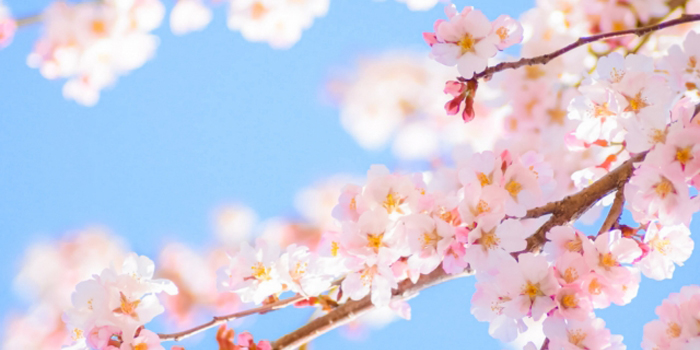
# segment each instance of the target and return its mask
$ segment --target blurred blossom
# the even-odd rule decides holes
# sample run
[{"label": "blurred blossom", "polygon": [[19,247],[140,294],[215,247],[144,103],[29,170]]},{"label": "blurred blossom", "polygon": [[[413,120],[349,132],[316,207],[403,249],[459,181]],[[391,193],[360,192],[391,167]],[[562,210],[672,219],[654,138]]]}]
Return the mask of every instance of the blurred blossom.
[{"label": "blurred blossom", "polygon": [[171,30],[174,34],[179,35],[187,34],[187,33],[204,29],[210,22],[212,18],[212,10],[204,4],[201,0],[178,0],[171,12],[170,17],[170,24]]},{"label": "blurred blossom", "polygon": [[337,203],[340,196],[342,187],[349,183],[353,182],[351,177],[346,175],[335,175],[327,179],[320,181],[309,187],[301,189],[296,195],[294,203],[296,209],[310,224],[314,224],[323,228],[333,228],[335,223],[332,217],[332,211]]},{"label": "blurred blossom", "polygon": [[125,256],[126,246],[122,239],[111,234],[107,229],[100,227],[91,227],[80,231],[68,233],[64,238],[58,241],[37,243],[29,247],[22,261],[20,270],[14,281],[14,287],[17,294],[29,300],[45,302],[62,310],[70,305],[70,295],[78,282],[100,272],[111,264],[120,264]]},{"label": "blurred blossom", "polygon": [[307,0],[303,1],[293,0],[232,0],[229,5],[228,20],[228,28],[239,31],[246,40],[254,42],[266,42],[272,47],[278,49],[285,49],[290,47],[300,40],[303,31],[311,26],[315,18],[325,16],[328,10],[330,0]]},{"label": "blurred blossom", "polygon": [[360,61],[357,68],[345,78],[334,78],[327,86],[338,102],[341,122],[346,129],[364,149],[379,149],[391,142],[393,154],[402,159],[422,159],[431,160],[448,152],[453,145],[467,143],[477,150],[490,149],[502,134],[502,110],[507,107],[491,107],[487,102],[495,97],[486,83],[481,89],[483,93],[477,94],[475,104],[476,118],[466,126],[461,119],[446,115],[444,106],[450,99],[443,91],[446,82],[458,75],[454,68],[445,67],[428,59],[426,54],[406,52],[389,52],[377,57],[366,58]]},{"label": "blurred blossom", "polygon": [[60,1],[52,3],[42,15],[44,30],[44,34],[37,42],[27,61],[30,67],[39,69],[42,75],[48,79],[68,78],[63,88],[64,97],[87,106],[95,105],[99,99],[100,91],[106,87],[113,85],[119,76],[140,67],[154,55],[159,39],[150,33],[159,26],[164,16],[165,8],[159,0],[142,0],[132,1],[106,0],[104,1],[73,4]]},{"label": "blurred blossom", "polygon": [[179,324],[192,324],[199,314],[226,313],[235,312],[241,303],[236,295],[219,293],[216,288],[216,270],[228,262],[225,252],[219,248],[201,253],[195,251],[180,243],[172,243],[165,246],[160,254],[156,274],[159,278],[163,278],[173,281],[179,290],[179,294],[163,296],[163,300],[168,314]]},{"label": "blurred blossom", "polygon": [[56,350],[59,345],[67,342],[70,338],[62,318],[63,311],[71,305],[71,294],[78,283],[113,265],[121,265],[126,256],[126,246],[122,239],[111,234],[107,229],[99,227],[92,227],[74,232],[70,232],[62,239],[55,241],[38,243],[29,247],[22,260],[20,270],[14,281],[14,288],[17,294],[23,297],[33,305],[25,314],[11,314],[6,320],[2,349],[7,350],[23,349],[34,350]]},{"label": "blurred blossom", "polygon": [[249,207],[239,204],[233,204],[219,208],[214,215],[214,227],[215,233],[219,241],[227,245],[236,245],[241,242],[249,239],[257,222],[257,214]]}]

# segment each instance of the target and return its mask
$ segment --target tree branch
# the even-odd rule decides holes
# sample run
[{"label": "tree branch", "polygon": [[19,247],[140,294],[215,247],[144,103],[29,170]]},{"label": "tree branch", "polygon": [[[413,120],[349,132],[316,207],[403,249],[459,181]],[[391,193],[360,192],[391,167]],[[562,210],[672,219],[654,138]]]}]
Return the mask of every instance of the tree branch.
[{"label": "tree branch", "polygon": [[[365,313],[371,310],[375,307],[372,303],[370,294],[360,300],[350,300],[327,314],[310,322],[298,329],[280,338],[271,345],[273,350],[293,349],[353,320]],[[441,266],[429,274],[421,276],[415,284],[408,279],[399,283],[399,287],[392,291],[392,301],[399,300],[407,300],[417,296],[420,291],[439,284],[455,279],[471,275],[473,272],[468,267],[463,273],[451,275],[445,273]]]},{"label": "tree branch", "polygon": [[184,331],[168,334],[157,334],[163,342],[168,340],[179,341],[219,325],[235,319],[241,318],[255,314],[262,314],[279,309],[280,309],[307,298],[301,295],[295,295],[295,296],[255,308],[223,316],[215,316],[211,321]]},{"label": "tree branch", "polygon": [[[494,66],[488,67],[483,71],[474,75],[472,79],[489,78],[494,74],[501,71],[509,69],[516,69],[526,65],[543,65],[560,56],[578,47],[600,40],[629,35],[635,35],[639,37],[655,31],[689,22],[700,21],[700,14],[684,14],[678,18],[652,25],[632,29],[603,33],[586,37],[582,37],[570,44],[560,49],[550,53],[530,58],[523,58],[517,61],[511,62],[502,62]],[[458,80],[465,81],[461,76]]]},{"label": "tree branch", "polygon": [[598,235],[610,231],[619,221],[621,215],[623,211],[625,201],[624,192],[624,185],[617,189],[614,201],[605,220],[600,229]]},{"label": "tree branch", "polygon": [[[599,200],[616,189],[621,189],[629,179],[632,174],[634,163],[642,161],[645,157],[647,152],[642,152],[627,160],[621,165],[581,191],[556,202],[552,202],[540,207],[529,210],[524,218],[534,218],[549,214],[552,214],[549,220],[544,224],[531,236],[527,240],[527,247],[525,251],[539,251],[546,241],[546,234],[552,227],[563,225],[577,219]],[[621,210],[623,204],[619,204]]]}]

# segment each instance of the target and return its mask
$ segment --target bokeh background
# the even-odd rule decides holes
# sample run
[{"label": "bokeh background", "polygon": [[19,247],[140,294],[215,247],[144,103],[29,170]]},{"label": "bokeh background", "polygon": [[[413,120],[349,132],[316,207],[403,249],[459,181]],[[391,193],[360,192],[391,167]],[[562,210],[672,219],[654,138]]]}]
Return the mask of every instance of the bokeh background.
[{"label": "bokeh background", "polygon": [[[362,177],[371,164],[383,163],[395,168],[421,168],[421,163],[398,163],[388,150],[364,151],[343,129],[325,88],[333,73],[354,66],[359,58],[398,49],[428,53],[420,33],[431,30],[434,19],[443,18],[441,4],[427,12],[410,12],[405,5],[391,1],[332,0],[327,16],[317,19],[298,44],[287,50],[275,50],[262,43],[251,43],[226,28],[224,7],[216,8],[213,22],[203,31],[176,38],[165,23],[154,33],[162,39],[155,57],[144,66],[121,78],[115,87],[104,91],[96,107],[87,108],[62,98],[60,81],[48,81],[26,65],[26,57],[41,29],[36,25],[20,29],[12,45],[0,52],[0,274],[0,322],[29,308],[29,303],[12,286],[26,248],[36,242],[57,240],[68,232],[94,225],[102,225],[126,240],[131,250],[155,259],[164,244],[176,241],[201,249],[214,243],[212,215],[216,208],[231,203],[242,203],[252,208],[261,220],[276,216],[297,217],[293,204],[298,189],[340,172]],[[501,349],[505,346],[487,335],[488,324],[477,322],[469,311],[474,279],[463,279],[430,289],[411,301],[414,320],[393,322],[381,330],[370,331],[358,340],[348,340],[341,330],[321,337],[311,344],[315,349],[401,349],[455,347],[470,349]],[[629,349],[639,348],[643,325],[656,317],[653,309],[670,293],[699,281],[700,259],[696,253],[683,267],[677,268],[674,279],[660,282],[643,279],[638,297],[629,305],[597,311],[614,334],[622,334]],[[274,339],[302,325],[310,317],[308,311],[291,309],[251,318],[236,326],[237,330],[250,330],[258,338]],[[455,1],[458,7],[474,5],[492,19],[503,13],[516,17],[535,3],[527,0],[490,1]],[[37,13],[51,3],[47,0],[9,0],[4,2],[20,17]],[[187,349],[214,349],[213,331],[184,343]],[[156,331],[175,331],[173,324],[154,324]],[[169,9],[175,1],[164,1]],[[697,223],[690,229],[700,231]]]}]

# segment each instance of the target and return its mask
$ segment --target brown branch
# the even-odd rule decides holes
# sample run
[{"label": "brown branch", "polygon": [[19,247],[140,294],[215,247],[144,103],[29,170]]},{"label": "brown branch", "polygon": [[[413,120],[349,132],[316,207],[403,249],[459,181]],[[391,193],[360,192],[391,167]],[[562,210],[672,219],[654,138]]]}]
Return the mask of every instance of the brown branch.
[{"label": "brown branch", "polygon": [[559,201],[549,203],[543,206],[529,210],[524,218],[534,218],[549,214],[553,214],[545,224],[544,224],[531,236],[527,240],[527,247],[525,251],[539,251],[546,241],[546,233],[552,228],[556,226],[561,226],[577,219],[599,200],[614,190],[622,187],[629,179],[632,174],[634,163],[642,161],[646,155],[646,151],[634,156],[615,169],[584,189],[577,193],[566,197]]},{"label": "brown branch", "polygon": [[599,235],[606,232],[610,231],[619,221],[621,215],[623,211],[625,201],[624,192],[624,184],[619,189],[618,187],[615,197],[614,201],[610,209],[606,218],[599,231]]},{"label": "brown branch", "polygon": [[[16,24],[18,28],[19,28],[39,23],[43,20],[43,14],[37,14],[29,16],[15,19]],[[105,0],[86,0],[86,1],[72,5],[79,5],[91,3],[103,3]]]},{"label": "brown branch", "polygon": [[[526,65],[543,65],[560,56],[578,47],[600,40],[629,35],[634,35],[641,37],[647,34],[655,31],[689,22],[700,21],[700,14],[684,14],[678,18],[652,25],[632,29],[603,33],[586,37],[582,37],[570,44],[560,49],[550,53],[530,58],[523,58],[517,61],[509,62],[502,62],[494,66],[488,67],[483,71],[474,75],[472,79],[489,78],[494,74],[501,71],[509,69],[516,69]],[[461,76],[459,80],[466,81]]]},{"label": "brown branch", "polygon": [[[369,295],[360,300],[350,300],[327,314],[310,322],[298,329],[280,338],[271,345],[273,350],[293,349],[314,339],[321,335],[326,333],[353,320],[374,308]],[[415,284],[409,280],[405,280],[400,283],[398,289],[392,291],[392,300],[407,300],[418,295],[419,292],[432,286],[446,282],[454,279],[471,275],[472,271],[469,268],[463,272],[459,274],[450,275],[445,273],[441,266],[429,274],[421,276]]]},{"label": "brown branch", "polygon": [[298,301],[305,299],[305,297],[301,295],[295,295],[295,296],[255,308],[223,316],[215,316],[211,321],[184,331],[168,334],[157,334],[163,342],[169,340],[178,341],[232,320],[241,318],[255,314],[262,314],[286,307]]},{"label": "brown branch", "polygon": [[540,349],[541,350],[548,350],[549,348],[549,346],[550,340],[547,338],[546,337]]}]

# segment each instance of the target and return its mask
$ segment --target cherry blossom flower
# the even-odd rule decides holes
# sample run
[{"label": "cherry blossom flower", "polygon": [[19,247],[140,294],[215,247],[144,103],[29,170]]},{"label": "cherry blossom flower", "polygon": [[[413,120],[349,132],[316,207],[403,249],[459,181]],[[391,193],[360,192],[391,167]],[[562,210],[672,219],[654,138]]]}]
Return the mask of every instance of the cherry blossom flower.
[{"label": "cherry blossom flower", "polygon": [[682,266],[685,261],[689,258],[694,248],[694,242],[690,237],[690,231],[686,226],[682,225],[668,226],[660,227],[656,224],[650,224],[644,236],[644,242],[649,250],[637,264],[644,275],[650,278],[658,280],[668,279],[672,278],[675,268],[675,264]]},{"label": "cherry blossom flower", "polygon": [[645,162],[634,173],[625,189],[625,196],[628,200],[629,207],[635,219],[642,222],[657,219],[661,224],[670,225],[689,222],[692,213],[696,208],[690,199],[687,185],[685,184],[684,177],[680,169],[671,167],[659,168],[652,164]]},{"label": "cherry blossom flower", "polygon": [[170,27],[172,32],[177,35],[182,35],[190,32],[202,30],[208,25],[212,18],[212,11],[207,6],[203,4],[201,0],[178,0],[170,15]]},{"label": "cherry blossom flower", "polygon": [[621,280],[623,281],[629,278],[629,270],[622,266],[623,263],[631,263],[641,255],[641,250],[636,242],[629,238],[621,237],[621,230],[615,230],[601,234],[597,237],[592,245],[588,245],[584,247],[584,256],[588,265],[597,273],[613,281]]},{"label": "cherry blossom flower", "polygon": [[605,322],[599,318],[589,318],[580,321],[575,319],[565,319],[557,317],[549,317],[544,322],[544,333],[550,341],[550,347],[553,349],[608,349],[612,350],[611,345],[618,343],[620,339],[611,335],[609,330],[605,328]]},{"label": "cherry blossom flower", "polygon": [[256,244],[255,249],[245,242],[241,244],[240,249],[235,255],[229,257],[230,261],[229,266],[219,270],[217,283],[221,291],[230,291],[238,294],[243,302],[252,302],[259,304],[269,296],[282,292],[283,288],[280,278],[277,262],[279,256],[279,248],[275,245],[269,245],[260,239]]},{"label": "cherry blossom flower", "polygon": [[509,316],[515,318],[521,318],[525,316],[530,316],[536,321],[556,306],[556,302],[552,298],[558,291],[560,287],[553,273],[553,270],[549,267],[545,258],[541,256],[536,256],[530,253],[525,253],[518,256],[518,268],[501,271],[499,275],[499,282],[501,282],[514,298],[504,304],[504,313]]},{"label": "cherry blossom flower", "polygon": [[[488,59],[494,56],[498,50],[497,46],[501,40],[498,34],[492,31],[492,25],[484,14],[479,10],[468,7],[461,12],[450,17],[448,21],[436,22],[436,42],[431,45],[431,55],[436,61],[449,66],[457,65],[458,72],[466,79],[471,79],[475,72],[481,71],[486,68]],[[455,11],[454,7],[446,7],[446,14]]]},{"label": "cherry blossom flower", "polygon": [[296,1],[292,0],[240,0],[230,2],[228,16],[228,27],[232,30],[240,31],[245,39],[254,42],[267,42],[272,47],[278,49],[285,49],[294,45],[301,37],[303,31],[311,26],[315,18],[325,16],[328,10],[329,0]]}]

